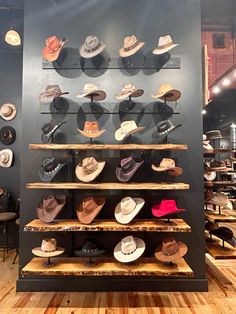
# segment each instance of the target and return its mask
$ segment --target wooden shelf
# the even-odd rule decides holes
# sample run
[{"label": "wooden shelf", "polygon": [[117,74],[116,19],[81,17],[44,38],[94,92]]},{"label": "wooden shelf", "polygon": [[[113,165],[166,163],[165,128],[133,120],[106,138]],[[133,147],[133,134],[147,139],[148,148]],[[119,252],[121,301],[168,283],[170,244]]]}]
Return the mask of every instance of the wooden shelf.
[{"label": "wooden shelf", "polygon": [[236,185],[236,182],[228,181],[212,181],[212,184],[215,185],[225,185],[232,186]]},{"label": "wooden shelf", "polygon": [[233,150],[229,148],[223,148],[221,149],[215,149],[208,152],[206,151],[205,150],[204,155],[209,155],[225,153],[229,153]]},{"label": "wooden shelf", "polygon": [[52,182],[46,183],[48,182],[35,182],[31,183],[27,183],[25,188],[32,189],[70,189],[93,190],[182,190],[189,189],[189,184],[183,183],[154,183],[156,182],[151,183],[145,182],[117,183],[110,182],[102,183],[88,183],[74,182],[70,183],[66,182],[55,182],[57,183]]},{"label": "wooden shelf", "polygon": [[236,259],[236,249],[226,242],[225,243],[225,248],[222,247],[222,240],[221,240],[214,236],[212,236],[212,237],[214,241],[212,242],[208,240],[206,242],[206,250],[213,258],[218,259]]},{"label": "wooden shelf", "polygon": [[205,212],[205,215],[206,219],[212,222],[235,222],[236,220],[236,216],[230,215],[230,211],[221,210],[221,214],[217,213],[213,213],[208,211]]},{"label": "wooden shelf", "polygon": [[56,220],[52,223],[48,224],[43,222],[38,219],[36,219],[24,226],[24,231],[37,232],[65,231],[130,231],[153,232],[191,232],[191,227],[182,219],[173,219],[169,222],[160,219],[152,220],[137,220],[132,223],[125,225],[120,224],[114,220],[96,220],[92,223],[88,225],[81,224],[77,219],[72,220]]},{"label": "wooden shelf", "polygon": [[188,149],[188,145],[184,144],[29,144],[29,148],[33,150],[186,150]]},{"label": "wooden shelf", "polygon": [[145,276],[168,277],[193,277],[193,272],[184,259],[180,259],[172,266],[170,266],[160,262],[153,258],[142,259],[138,262],[131,265],[124,264],[117,262],[113,259],[107,259],[97,258],[98,264],[94,266],[89,266],[85,264],[88,258],[56,258],[50,259],[56,264],[49,267],[45,266],[45,259],[41,258],[33,258],[22,270],[22,276],[30,275],[45,276],[43,275],[52,276]]}]

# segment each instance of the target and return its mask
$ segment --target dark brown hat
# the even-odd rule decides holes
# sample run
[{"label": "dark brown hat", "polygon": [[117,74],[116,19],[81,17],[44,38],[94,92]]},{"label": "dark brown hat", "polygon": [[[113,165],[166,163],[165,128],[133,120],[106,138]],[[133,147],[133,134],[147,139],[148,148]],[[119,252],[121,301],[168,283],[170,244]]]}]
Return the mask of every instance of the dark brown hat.
[{"label": "dark brown hat", "polygon": [[48,223],[52,222],[59,213],[64,206],[66,202],[66,195],[50,195],[48,196],[47,196],[41,200],[37,207],[37,215],[40,220],[46,223]]},{"label": "dark brown hat", "polygon": [[129,181],[144,161],[138,162],[137,162],[131,157],[127,157],[129,158],[122,159],[121,162],[121,166],[116,168],[116,175],[117,179],[123,182],[125,182]]},{"label": "dark brown hat", "polygon": [[236,239],[231,229],[230,229],[226,227],[222,226],[223,227],[219,227],[219,228],[212,231],[210,233],[227,242],[234,247],[236,247]]},{"label": "dark brown hat", "polygon": [[10,145],[15,142],[16,136],[16,132],[14,128],[10,126],[5,126],[0,129],[0,142],[5,145]]},{"label": "dark brown hat", "polygon": [[205,133],[207,137],[207,140],[215,139],[219,139],[222,138],[222,134],[221,134],[220,130],[210,130],[212,131],[207,131],[209,132]]}]

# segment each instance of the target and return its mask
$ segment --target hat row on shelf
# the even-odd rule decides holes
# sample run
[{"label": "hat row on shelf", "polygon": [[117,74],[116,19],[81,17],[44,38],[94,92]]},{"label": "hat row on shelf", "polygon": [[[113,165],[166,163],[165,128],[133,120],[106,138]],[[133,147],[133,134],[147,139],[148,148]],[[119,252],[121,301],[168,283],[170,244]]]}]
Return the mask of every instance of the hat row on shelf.
[{"label": "hat row on shelf", "polygon": [[[42,56],[44,60],[51,61],[56,61],[58,58],[62,49],[67,41],[67,39],[63,38],[61,39],[55,36],[49,36],[45,42],[45,46],[42,50]],[[97,36],[91,35],[86,37],[84,44],[79,48],[80,56],[83,58],[92,58],[98,55],[103,52],[106,47],[105,43],[99,40]],[[146,43],[139,41],[135,35],[130,35],[125,37],[123,43],[123,47],[119,51],[119,57],[129,57],[133,55],[139,51]],[[152,54],[159,55],[166,53],[178,45],[173,42],[170,35],[160,36],[157,47],[152,50]]]},{"label": "hat row on shelf", "polygon": [[[98,161],[93,157],[86,157],[76,166],[75,173],[77,178],[81,181],[86,183],[91,182],[100,175],[104,168],[106,163],[105,161]],[[128,182],[142,165],[145,161],[136,161],[132,157],[128,157],[120,160],[120,166],[116,168],[116,171],[115,171],[117,179],[122,182]],[[50,182],[61,169],[65,166],[66,162],[59,161],[55,158],[51,157],[52,158],[45,158],[39,170],[39,176],[42,181],[46,182]],[[166,172],[170,175],[174,176],[178,176],[183,173],[183,169],[175,165],[175,160],[170,158],[163,158],[159,165],[152,164],[151,168],[157,172]]]}]

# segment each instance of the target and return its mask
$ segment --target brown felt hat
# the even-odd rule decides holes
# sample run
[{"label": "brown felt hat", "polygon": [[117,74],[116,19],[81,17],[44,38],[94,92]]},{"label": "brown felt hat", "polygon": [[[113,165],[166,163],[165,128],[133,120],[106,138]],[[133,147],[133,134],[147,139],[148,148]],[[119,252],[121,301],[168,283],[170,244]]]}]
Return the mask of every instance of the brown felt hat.
[{"label": "brown felt hat", "polygon": [[80,222],[84,224],[90,224],[99,213],[103,207],[105,203],[105,198],[101,197],[88,197],[83,200],[83,201],[79,206],[77,210],[76,209],[77,216]]},{"label": "brown felt hat", "polygon": [[187,245],[185,243],[178,241],[177,241],[172,237],[167,237],[169,238],[165,238],[160,246],[156,249],[155,253],[155,257],[159,260],[163,262],[172,262],[182,257],[187,253],[188,249]]},{"label": "brown felt hat", "polygon": [[51,195],[47,196],[41,200],[36,209],[37,209],[37,215],[40,220],[46,223],[48,223],[52,222],[59,213],[64,206],[66,202],[66,195]]}]

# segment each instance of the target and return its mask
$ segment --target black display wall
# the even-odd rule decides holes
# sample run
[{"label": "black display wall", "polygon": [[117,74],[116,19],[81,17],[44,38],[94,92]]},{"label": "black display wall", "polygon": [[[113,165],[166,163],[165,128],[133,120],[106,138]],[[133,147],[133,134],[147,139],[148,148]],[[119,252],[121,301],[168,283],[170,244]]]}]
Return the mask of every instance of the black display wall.
[{"label": "black display wall", "polygon": [[[18,291],[29,290],[189,290],[207,290],[207,282],[205,276],[204,243],[203,189],[202,146],[201,90],[200,1],[179,0],[177,6],[175,0],[151,0],[145,3],[141,0],[99,1],[57,1],[53,3],[47,0],[37,1],[25,0],[25,21],[23,105],[23,126],[21,196],[22,200],[21,215],[22,223],[20,237],[20,274],[17,286]],[[21,276],[21,270],[32,258],[32,248],[41,244],[42,237],[50,236],[56,237],[59,245],[66,248],[66,254],[71,255],[74,247],[81,245],[87,232],[69,233],[33,233],[23,232],[24,225],[36,217],[36,206],[44,195],[59,192],[51,190],[27,190],[25,187],[28,182],[39,182],[38,170],[44,157],[55,156],[68,159],[70,168],[71,162],[66,151],[30,151],[28,147],[29,143],[40,143],[42,125],[52,119],[68,121],[61,128],[53,140],[59,143],[85,143],[86,139],[78,134],[77,127],[82,127],[85,120],[97,119],[101,127],[107,130],[98,141],[102,143],[115,143],[114,132],[123,120],[134,119],[138,124],[146,127],[145,131],[132,138],[135,143],[155,143],[153,133],[159,120],[172,117],[173,123],[183,123],[169,138],[169,142],[189,144],[188,151],[172,151],[171,156],[176,158],[179,166],[184,167],[184,173],[179,181],[191,184],[190,190],[170,191],[83,191],[74,191],[74,206],[78,205],[79,201],[86,195],[106,195],[107,204],[103,211],[103,217],[113,217],[114,205],[125,195],[142,195],[147,201],[142,217],[150,217],[150,206],[165,197],[177,198],[178,206],[188,208],[182,216],[191,226],[192,232],[175,234],[176,238],[184,241],[190,247],[186,259],[194,272],[194,278],[183,279],[120,277],[85,277],[81,278],[36,276]],[[181,58],[181,69],[164,69],[158,70],[141,68],[132,70],[118,69],[106,69],[106,65],[99,70],[94,64],[88,69],[42,69],[41,50],[47,37],[54,34],[68,39],[66,46],[67,60],[78,60],[79,56],[78,49],[84,41],[86,36],[92,34],[96,35],[107,44],[105,55],[111,57],[111,62],[117,63],[122,67],[121,61],[117,60],[118,50],[122,45],[124,36],[135,33],[141,41],[147,42],[141,52],[135,58],[135,62],[139,63],[139,58],[150,57],[152,48],[157,45],[158,37],[169,33],[179,46],[173,50],[173,56]],[[183,92],[177,107],[172,106],[175,112],[181,112],[171,116],[170,112],[158,113],[159,104],[153,101],[150,95],[159,88],[160,83],[169,83]],[[59,84],[62,89],[71,93],[63,98],[63,105],[67,112],[49,114],[48,106],[39,104],[38,97],[47,84]],[[80,101],[75,96],[82,91],[84,84],[92,81],[107,92],[107,97],[97,113],[87,114],[91,109],[84,99]],[[93,151],[76,154],[76,163],[85,155],[106,159],[108,163],[99,181],[115,181],[115,168],[120,160],[127,152]],[[129,82],[133,83],[145,91],[143,96],[137,99],[137,103],[131,112],[122,112],[121,105],[116,101],[114,95],[121,90],[122,85]],[[159,162],[161,156],[168,156],[171,152],[146,154],[147,164],[134,179],[138,181],[160,181],[164,177],[159,177],[148,169],[154,155]],[[122,232],[96,233],[97,241],[112,254],[112,250],[119,240],[128,233]],[[163,233],[139,233],[147,245],[146,256],[151,256],[155,247],[162,241]],[[59,217],[76,218],[73,206],[68,205]],[[57,179],[63,181],[67,180],[67,167]],[[116,114],[107,114],[107,112],[116,112]]]}]

